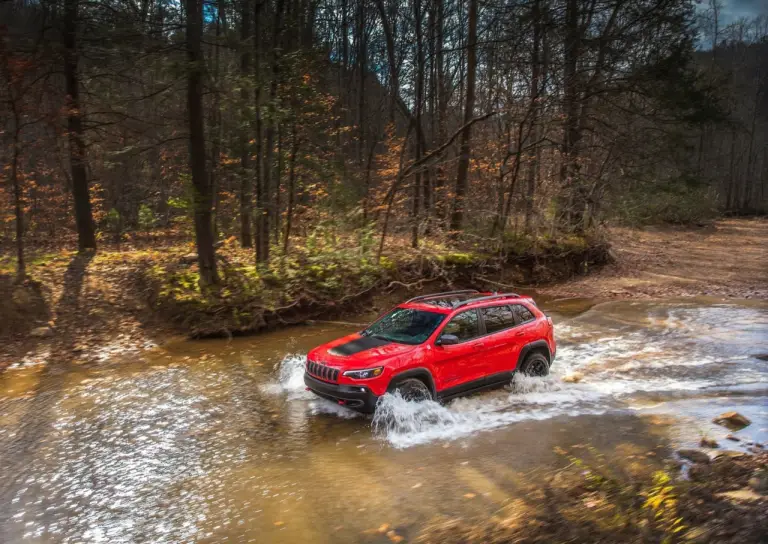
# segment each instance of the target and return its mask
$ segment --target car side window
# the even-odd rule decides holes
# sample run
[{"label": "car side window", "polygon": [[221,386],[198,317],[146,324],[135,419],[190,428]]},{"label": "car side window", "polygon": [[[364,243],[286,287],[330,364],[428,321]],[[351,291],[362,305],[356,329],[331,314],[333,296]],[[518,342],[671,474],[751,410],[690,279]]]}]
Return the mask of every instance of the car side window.
[{"label": "car side window", "polygon": [[480,309],[485,325],[487,334],[494,333],[515,326],[517,323],[515,313],[509,305],[503,305],[505,306],[488,307]]},{"label": "car side window", "polygon": [[514,312],[517,320],[517,324],[522,324],[535,319],[535,317],[529,309],[522,305],[513,305]]},{"label": "car side window", "polygon": [[441,335],[449,334],[454,335],[462,342],[479,336],[479,324],[477,312],[474,310],[469,310],[459,314],[452,318],[450,322],[443,328]]}]

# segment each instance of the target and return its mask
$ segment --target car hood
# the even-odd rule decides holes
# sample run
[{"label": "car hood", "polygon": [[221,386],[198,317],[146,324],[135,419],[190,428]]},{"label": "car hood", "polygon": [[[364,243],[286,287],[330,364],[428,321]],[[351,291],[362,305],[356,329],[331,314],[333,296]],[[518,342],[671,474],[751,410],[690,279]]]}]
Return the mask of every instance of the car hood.
[{"label": "car hood", "polygon": [[372,367],[398,356],[406,354],[415,350],[418,346],[393,342],[356,333],[338,339],[318,347],[309,352],[308,358],[316,362],[339,368],[358,369]]}]

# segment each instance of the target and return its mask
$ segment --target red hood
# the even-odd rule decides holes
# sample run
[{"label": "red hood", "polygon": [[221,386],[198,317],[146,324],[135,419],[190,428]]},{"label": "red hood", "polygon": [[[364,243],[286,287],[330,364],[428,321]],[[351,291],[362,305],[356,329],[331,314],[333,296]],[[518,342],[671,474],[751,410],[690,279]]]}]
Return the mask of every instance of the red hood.
[{"label": "red hood", "polygon": [[343,355],[332,352],[333,348],[364,338],[358,332],[350,335],[337,339],[312,349],[308,354],[308,359],[329,366],[346,370],[369,368],[383,364],[398,356],[403,355],[415,350],[419,346],[393,342],[360,351],[350,355]]}]

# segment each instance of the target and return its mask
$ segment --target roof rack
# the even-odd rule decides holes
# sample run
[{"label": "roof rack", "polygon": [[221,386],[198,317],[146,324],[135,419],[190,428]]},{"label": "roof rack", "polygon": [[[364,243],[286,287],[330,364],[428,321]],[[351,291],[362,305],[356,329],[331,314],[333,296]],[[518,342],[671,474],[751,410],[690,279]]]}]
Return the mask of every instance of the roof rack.
[{"label": "roof rack", "polygon": [[519,297],[520,295],[516,293],[498,293],[492,295],[479,297],[468,299],[459,303],[454,306],[454,309],[464,306],[468,304],[479,302],[484,302],[493,300],[506,298]]},{"label": "roof rack", "polygon": [[470,289],[468,290],[460,290],[437,293],[427,295],[423,295],[412,298],[406,301],[406,303],[411,303],[424,300],[435,298],[439,298],[446,297],[454,295],[459,295],[466,294],[479,293],[479,291],[475,289]]}]

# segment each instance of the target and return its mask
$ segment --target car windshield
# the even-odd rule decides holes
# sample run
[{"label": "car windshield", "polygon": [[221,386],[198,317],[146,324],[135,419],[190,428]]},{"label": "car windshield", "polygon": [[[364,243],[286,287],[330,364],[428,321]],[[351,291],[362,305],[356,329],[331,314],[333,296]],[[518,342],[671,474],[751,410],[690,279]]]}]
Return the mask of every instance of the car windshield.
[{"label": "car windshield", "polygon": [[444,318],[443,314],[439,313],[405,308],[396,308],[381,318],[361,333],[365,336],[372,336],[394,342],[409,344],[419,344],[427,340]]}]

